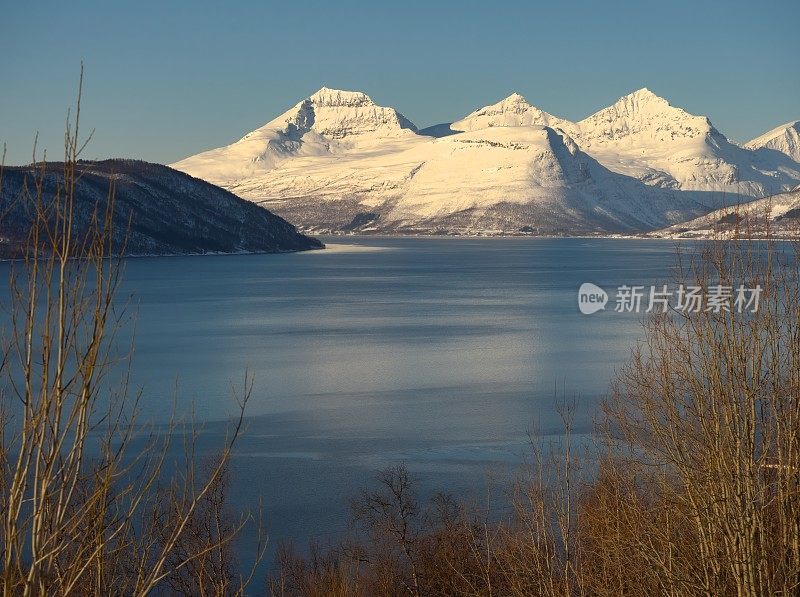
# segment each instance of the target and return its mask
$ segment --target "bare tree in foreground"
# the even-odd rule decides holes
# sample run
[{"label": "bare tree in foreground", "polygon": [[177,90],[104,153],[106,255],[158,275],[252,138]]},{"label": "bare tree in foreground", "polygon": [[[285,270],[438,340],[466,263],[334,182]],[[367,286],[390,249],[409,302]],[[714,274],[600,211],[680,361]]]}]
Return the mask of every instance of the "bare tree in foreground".
[{"label": "bare tree in foreground", "polygon": [[[490,523],[484,513],[454,504],[455,515],[418,521],[425,508],[416,501],[408,471],[390,468],[380,478],[381,491],[365,494],[359,514],[370,530],[357,547],[344,545],[306,560],[296,554],[283,560],[271,587],[276,595],[321,595],[327,586],[337,587],[336,595],[616,595],[725,596],[796,595],[800,590],[800,271],[797,248],[788,243],[752,241],[743,227],[744,239],[720,238],[679,252],[676,283],[707,288],[716,285],[732,288],[731,308],[672,311],[651,316],[644,324],[644,338],[619,374],[604,409],[591,474],[585,473],[569,448],[570,420],[565,417],[566,449],[535,460],[528,475],[511,494],[512,514]],[[735,306],[737,288],[761,289],[757,310]]]},{"label": "bare tree in foreground", "polygon": [[633,541],[630,547],[655,569],[674,594],[737,595],[796,594],[800,587],[800,324],[800,286],[796,253],[779,254],[773,244],[713,243],[693,263],[682,266],[681,276],[688,284],[762,287],[758,311],[716,310],[651,318],[646,325],[647,338],[621,375],[608,411],[611,432],[614,436],[616,454],[625,470],[646,480],[650,503],[642,513],[651,523],[649,535]]},{"label": "bare tree in foreground", "polygon": [[[120,281],[122,247],[113,246],[114,194],[113,184],[104,205],[95,205],[88,230],[77,230],[73,223],[77,209],[87,209],[74,195],[81,174],[78,159],[85,144],[79,142],[80,92],[74,118],[66,129],[63,180],[54,196],[44,193],[44,164],[18,201],[25,201],[32,221],[25,259],[12,271],[10,302],[6,305],[11,327],[3,345],[0,389],[3,393],[0,444],[0,551],[4,595],[142,595],[161,591],[189,595],[241,595],[249,579],[241,577],[232,558],[232,542],[250,516],[231,519],[224,503],[228,464],[251,390],[249,380],[239,402],[241,412],[216,460],[201,471],[194,456],[199,432],[191,424],[181,432],[173,423],[164,434],[151,430],[141,449],[132,449],[141,427],[136,424],[138,397],[129,395],[125,373],[119,383],[114,379],[125,366],[114,350],[115,333],[127,315],[113,300]],[[166,463],[171,441],[177,437],[184,443],[183,459],[175,471]],[[259,545],[256,560],[264,552]]]}]

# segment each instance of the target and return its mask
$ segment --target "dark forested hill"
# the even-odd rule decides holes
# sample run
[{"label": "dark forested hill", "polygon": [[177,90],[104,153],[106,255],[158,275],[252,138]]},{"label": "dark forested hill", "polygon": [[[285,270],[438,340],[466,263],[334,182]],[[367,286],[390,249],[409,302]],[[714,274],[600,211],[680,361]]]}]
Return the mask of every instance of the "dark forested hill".
[{"label": "dark forested hill", "polygon": [[[115,159],[100,161],[79,161],[77,168],[81,175],[75,189],[75,230],[79,233],[87,228],[96,206],[104,213],[112,177],[115,182],[114,221],[115,246],[121,247],[126,239],[126,254],[135,255],[295,251],[322,248],[322,243],[298,232],[294,226],[260,206],[240,198],[228,191],[166,166],[140,161]],[[3,171],[0,192],[0,257],[17,257],[26,241],[32,218],[35,173],[33,167],[6,167]],[[64,184],[63,163],[51,163],[46,166],[44,185],[45,202],[50,202],[59,186]]]}]

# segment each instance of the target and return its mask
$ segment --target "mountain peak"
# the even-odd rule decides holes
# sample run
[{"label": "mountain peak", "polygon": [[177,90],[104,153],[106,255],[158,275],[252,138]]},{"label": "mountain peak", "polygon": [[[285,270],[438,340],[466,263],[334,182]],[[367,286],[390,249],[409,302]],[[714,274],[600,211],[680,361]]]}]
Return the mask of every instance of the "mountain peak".
[{"label": "mountain peak", "polygon": [[497,115],[509,112],[520,114],[530,110],[541,111],[526,100],[524,96],[514,91],[512,94],[496,103],[478,109],[469,114],[466,118],[470,118],[487,115]]},{"label": "mountain peak", "polygon": [[602,141],[611,141],[624,139],[643,134],[652,141],[669,142],[679,138],[686,139],[702,139],[709,135],[719,135],[713,127],[707,117],[693,115],[680,108],[672,106],[667,100],[657,95],[645,87],[632,92],[620,98],[614,103],[579,122],[580,135],[585,139],[594,139]]},{"label": "mountain peak", "polygon": [[377,137],[392,136],[409,130],[416,132],[415,125],[393,108],[378,105],[364,92],[339,90],[323,87],[276,119],[267,124],[264,128],[283,130],[288,123],[287,131],[292,138],[299,138],[309,132],[313,132],[330,140],[338,140],[347,137],[366,136]]},{"label": "mountain peak", "polygon": [[620,98],[614,105],[625,105],[636,108],[643,107],[651,107],[672,108],[671,104],[664,98],[656,94],[646,87],[643,87],[628,94]]},{"label": "mountain peak", "polygon": [[451,126],[452,130],[469,131],[498,126],[525,126],[532,125],[558,127],[562,127],[569,122],[552,115],[530,104],[521,94],[515,92],[494,104],[477,109],[459,121],[454,122]]},{"label": "mountain peak", "polygon": [[747,148],[752,149],[769,148],[784,153],[796,161],[800,162],[800,120],[795,120],[787,123],[769,131],[751,140],[744,145]]},{"label": "mountain peak", "polygon": [[508,97],[501,101],[501,103],[507,102],[528,103],[525,97],[521,94],[515,91],[511,93]]},{"label": "mountain peak", "polygon": [[632,92],[627,95],[643,98],[650,98],[663,99],[658,96],[654,93],[647,87],[643,87],[639,89]]},{"label": "mountain peak", "polygon": [[363,92],[334,89],[323,86],[308,98],[311,102],[318,106],[335,107],[351,107],[374,106],[375,104],[371,98]]},{"label": "mountain peak", "polygon": [[794,120],[781,125],[759,136],[762,137],[773,136],[779,134],[792,130],[800,132],[800,120]]}]

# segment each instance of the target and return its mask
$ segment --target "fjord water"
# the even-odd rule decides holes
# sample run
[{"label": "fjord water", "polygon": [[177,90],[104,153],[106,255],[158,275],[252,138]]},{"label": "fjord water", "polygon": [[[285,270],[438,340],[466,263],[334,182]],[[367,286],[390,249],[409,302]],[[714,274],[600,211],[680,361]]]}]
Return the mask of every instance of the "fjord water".
[{"label": "fjord water", "polygon": [[[348,500],[371,483],[378,468],[403,462],[417,478],[422,495],[441,489],[484,500],[488,486],[498,492],[526,457],[530,432],[559,435],[556,405],[566,397],[576,400],[576,433],[587,433],[615,370],[623,365],[641,332],[640,316],[613,312],[613,293],[617,286],[669,283],[676,249],[671,241],[603,239],[324,237],[328,250],[293,254],[141,258],[127,260],[118,301],[135,316],[119,339],[121,348],[134,341],[133,384],[143,388],[140,420],[167,421],[175,404],[178,415],[206,423],[200,454],[213,454],[223,441],[227,418],[236,413],[233,390],[241,392],[246,370],[255,378],[246,429],[233,455],[232,498],[236,510],[263,504],[271,547],[288,538],[304,545],[311,536],[330,540],[347,530]],[[577,308],[577,288],[584,282],[594,282],[612,295],[607,310],[583,316]]]},{"label": "fjord water", "polygon": [[[566,396],[577,401],[576,432],[587,433],[616,368],[623,365],[641,332],[639,316],[613,312],[613,290],[620,285],[668,283],[676,249],[671,241],[504,238],[491,239],[346,237],[326,239],[328,250],[294,254],[130,259],[126,262],[121,300],[130,295],[136,312],[134,382],[144,388],[142,417],[163,420],[170,415],[174,394],[179,415],[193,408],[198,421],[221,421],[236,411],[231,388],[241,390],[246,369],[255,378],[247,428],[235,453],[233,477],[235,505],[254,507],[262,497],[272,546],[286,537],[304,544],[309,537],[332,538],[347,529],[348,499],[370,483],[379,467],[404,462],[419,480],[422,493],[443,489],[481,499],[489,485],[501,485],[528,453],[529,433],[559,434],[556,404]],[[607,310],[586,316],[577,309],[577,288],[584,282],[594,282],[612,295]],[[225,424],[208,423],[202,447],[209,452],[219,445]]]}]

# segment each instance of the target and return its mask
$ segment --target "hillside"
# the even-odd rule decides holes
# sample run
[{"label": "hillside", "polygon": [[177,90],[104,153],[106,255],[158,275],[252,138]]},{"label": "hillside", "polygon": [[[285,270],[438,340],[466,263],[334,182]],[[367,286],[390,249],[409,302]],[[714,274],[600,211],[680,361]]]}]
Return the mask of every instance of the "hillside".
[{"label": "hillside", "polygon": [[[79,232],[88,227],[95,205],[104,211],[112,178],[115,182],[114,223],[115,246],[121,246],[126,241],[126,255],[137,255],[297,251],[323,247],[320,242],[297,232],[295,227],[276,215],[223,189],[165,166],[132,160],[106,160],[97,162],[80,161],[77,168],[83,173],[76,186],[75,230]],[[34,177],[32,167],[6,167],[3,174],[0,202],[3,216],[0,220],[0,256],[5,258],[18,256],[27,239],[27,231],[32,220],[32,201],[30,191]],[[46,201],[52,201],[56,188],[63,183],[63,163],[49,163],[46,168],[44,191]]]},{"label": "hillside", "polygon": [[800,238],[800,186],[793,191],[746,202],[716,210],[705,215],[652,233],[648,236],[670,238],[755,237]]}]

